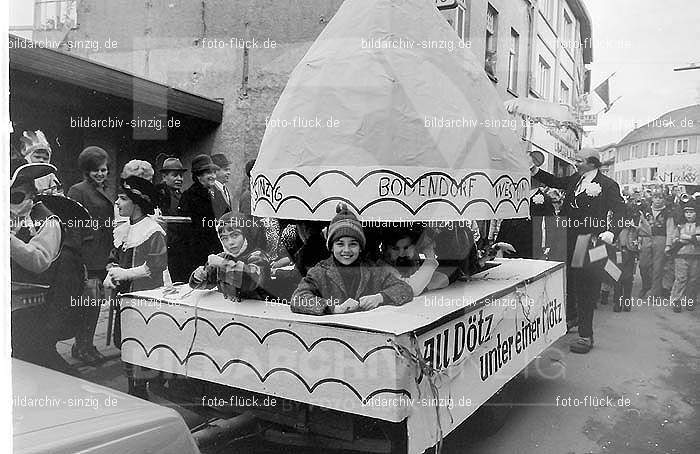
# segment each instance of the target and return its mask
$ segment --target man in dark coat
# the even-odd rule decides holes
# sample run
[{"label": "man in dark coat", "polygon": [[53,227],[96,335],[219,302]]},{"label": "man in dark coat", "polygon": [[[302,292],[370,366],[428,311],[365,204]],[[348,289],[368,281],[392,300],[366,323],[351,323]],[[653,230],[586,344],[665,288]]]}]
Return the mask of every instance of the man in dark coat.
[{"label": "man in dark coat", "polygon": [[[599,246],[603,244],[612,244],[617,233],[621,230],[619,221],[624,205],[618,184],[600,172],[601,162],[596,149],[582,149],[577,153],[576,160],[577,173],[567,177],[556,177],[542,170],[531,169],[535,178],[546,185],[564,190],[565,194],[561,214],[568,217],[566,224],[567,234],[567,299],[572,304],[567,304],[567,316],[575,309],[578,319],[579,338],[570,347],[571,351],[577,353],[587,353],[593,345],[593,318],[594,304],[600,297],[601,281],[605,260],[590,262],[588,251],[591,246]],[[608,212],[613,212],[609,222]],[[581,246],[576,249],[577,241]]]},{"label": "man in dark coat", "polygon": [[181,259],[177,263],[173,262],[174,269],[169,269],[173,282],[187,282],[191,273],[199,266],[207,261],[208,255],[220,253],[222,249],[216,230],[216,219],[213,206],[217,166],[212,162],[210,156],[202,154],[193,158],[192,163],[193,184],[183,193],[178,210],[179,216],[187,216],[191,217],[191,224],[183,231],[184,237]]},{"label": "man in dark coat", "polygon": [[156,185],[156,189],[159,197],[158,205],[163,215],[170,216],[175,216],[179,213],[177,211],[182,194],[183,177],[187,169],[183,167],[182,163],[178,158],[166,158],[159,170],[162,177],[162,182]]},{"label": "man in dark coat", "polygon": [[[159,170],[162,176],[163,181],[155,186],[158,194],[158,205],[163,215],[168,216],[175,216],[179,215],[178,209],[182,196],[183,175],[187,170],[177,158],[172,157],[164,160],[162,165]],[[188,252],[184,243],[185,231],[187,229],[180,224],[174,223],[168,223],[166,236],[168,253],[168,268],[172,282],[184,282],[188,277],[181,268],[180,264],[185,260]]]}]

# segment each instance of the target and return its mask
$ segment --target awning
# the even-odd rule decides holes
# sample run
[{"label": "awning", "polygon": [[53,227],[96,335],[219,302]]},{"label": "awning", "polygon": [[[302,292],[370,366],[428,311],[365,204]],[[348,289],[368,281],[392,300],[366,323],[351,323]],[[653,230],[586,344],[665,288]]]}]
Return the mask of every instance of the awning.
[{"label": "awning", "polygon": [[570,110],[568,106],[549,102],[535,98],[517,98],[505,102],[504,104],[507,111],[512,114],[517,114],[536,119],[547,119],[561,123],[575,123],[576,119]]},{"label": "awning", "polygon": [[9,56],[10,70],[16,70],[44,77],[152,106],[160,109],[164,109],[221,124],[223,113],[223,103],[194,94],[137,76],[133,74],[55,49],[47,48],[46,43],[33,41],[9,34]]}]

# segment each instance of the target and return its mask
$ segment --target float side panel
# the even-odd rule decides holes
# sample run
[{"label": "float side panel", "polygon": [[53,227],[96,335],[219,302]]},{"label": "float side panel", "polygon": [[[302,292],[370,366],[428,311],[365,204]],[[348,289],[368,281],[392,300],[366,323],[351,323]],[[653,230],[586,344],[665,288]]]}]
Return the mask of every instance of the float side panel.
[{"label": "float side panel", "polygon": [[439,420],[443,437],[455,429],[509,381],[527,367],[529,363],[566,333],[564,270],[559,268],[529,284],[517,287],[513,292],[493,300],[478,308],[418,336],[417,343],[425,359],[430,361],[435,372],[431,378],[424,374],[411,394],[422,397],[414,399],[412,411],[408,421],[409,453],[420,453],[437,443],[440,437]]},{"label": "float side panel", "polygon": [[341,411],[397,422],[408,417],[410,406],[391,406],[371,405],[374,398],[410,399],[409,378],[405,365],[392,346],[392,335],[305,323],[289,323],[271,319],[231,315],[227,313],[199,309],[196,318],[192,307],[170,304],[156,308],[133,296],[122,299],[123,360],[141,366]]}]

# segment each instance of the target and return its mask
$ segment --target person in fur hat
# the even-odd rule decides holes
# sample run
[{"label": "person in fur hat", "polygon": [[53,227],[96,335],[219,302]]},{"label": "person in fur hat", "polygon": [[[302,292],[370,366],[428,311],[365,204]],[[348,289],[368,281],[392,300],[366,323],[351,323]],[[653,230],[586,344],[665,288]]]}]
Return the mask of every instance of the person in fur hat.
[{"label": "person in fur hat", "polygon": [[389,267],[377,265],[362,256],[366,243],[365,233],[359,219],[342,203],[328,228],[326,245],[332,255],[311,268],[300,283],[292,296],[291,310],[294,312],[315,315],[336,314],[370,310],[382,305],[402,305],[412,300],[414,295],[411,286],[392,273]]},{"label": "person in fur hat", "polygon": [[196,289],[210,289],[216,287],[227,298],[238,302],[241,298],[254,299],[264,299],[267,294],[264,289],[270,278],[270,259],[255,240],[261,236],[256,234],[255,230],[261,228],[256,226],[256,222],[251,216],[241,213],[227,212],[217,222],[216,231],[224,251],[220,253],[209,255],[206,264],[195,269],[190,276],[189,285]]}]

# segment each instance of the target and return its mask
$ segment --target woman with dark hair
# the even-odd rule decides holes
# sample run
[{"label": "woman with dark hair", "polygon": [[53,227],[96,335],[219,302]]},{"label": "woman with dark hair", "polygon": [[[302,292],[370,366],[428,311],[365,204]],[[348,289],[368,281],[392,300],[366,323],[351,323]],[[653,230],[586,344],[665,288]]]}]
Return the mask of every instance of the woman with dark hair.
[{"label": "woman with dark hair", "polygon": [[200,265],[206,262],[209,255],[221,252],[222,248],[216,230],[216,219],[213,206],[213,191],[215,191],[216,171],[219,167],[212,162],[210,156],[202,154],[193,158],[191,165],[193,177],[193,183],[187,190],[183,192],[178,210],[180,216],[187,216],[191,218],[191,224],[183,233],[184,238],[181,257],[177,260],[171,260],[172,265],[178,264],[169,271],[173,282],[187,282],[191,273]]},{"label": "woman with dark hair", "polygon": [[84,300],[90,302],[83,309],[81,320],[76,328],[75,343],[71,350],[71,356],[88,364],[98,363],[105,359],[94,346],[93,340],[101,305],[105,298],[103,282],[107,274],[106,267],[112,246],[115,195],[113,189],[107,184],[108,166],[109,161],[107,151],[93,145],[84,149],[78,157],[78,165],[83,174],[83,181],[72,186],[68,191],[67,196],[83,205],[88,211],[93,220],[91,228],[85,230],[81,246],[82,254],[87,266],[87,280],[84,292]]}]

